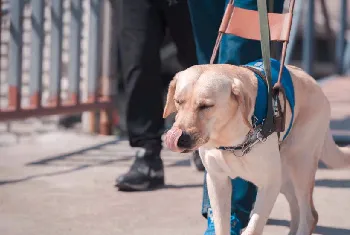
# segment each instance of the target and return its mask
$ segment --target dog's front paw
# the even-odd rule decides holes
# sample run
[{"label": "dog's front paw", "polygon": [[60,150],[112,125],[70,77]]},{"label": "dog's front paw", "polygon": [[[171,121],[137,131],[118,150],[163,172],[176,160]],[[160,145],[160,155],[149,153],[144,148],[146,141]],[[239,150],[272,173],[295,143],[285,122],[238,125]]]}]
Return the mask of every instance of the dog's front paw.
[{"label": "dog's front paw", "polygon": [[253,232],[251,232],[245,231],[240,235],[257,235]]},{"label": "dog's front paw", "polygon": [[255,233],[254,229],[250,229],[248,228],[244,230],[241,234],[242,235],[261,235],[256,233]]}]

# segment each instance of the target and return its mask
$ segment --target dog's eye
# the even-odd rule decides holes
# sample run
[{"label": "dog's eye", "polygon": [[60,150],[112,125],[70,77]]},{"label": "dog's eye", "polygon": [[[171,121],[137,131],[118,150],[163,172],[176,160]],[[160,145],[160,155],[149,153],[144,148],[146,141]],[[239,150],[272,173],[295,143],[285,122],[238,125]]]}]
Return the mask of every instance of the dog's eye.
[{"label": "dog's eye", "polygon": [[215,105],[202,104],[198,106],[198,109],[201,110],[205,110],[210,108],[214,106]]},{"label": "dog's eye", "polygon": [[176,104],[180,105],[184,102],[182,100],[178,100],[176,99],[174,100]]}]

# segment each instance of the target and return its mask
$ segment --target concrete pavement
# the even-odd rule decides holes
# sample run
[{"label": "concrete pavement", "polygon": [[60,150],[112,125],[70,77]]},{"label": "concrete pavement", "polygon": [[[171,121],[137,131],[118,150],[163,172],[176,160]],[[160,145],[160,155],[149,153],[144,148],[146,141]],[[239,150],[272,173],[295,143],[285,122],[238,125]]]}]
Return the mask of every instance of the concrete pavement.
[{"label": "concrete pavement", "polygon": [[[130,193],[118,192],[113,186],[115,177],[127,170],[131,163],[133,153],[125,141],[116,141],[113,137],[92,136],[67,132],[56,132],[38,137],[35,141],[17,146],[2,147],[0,158],[0,234],[9,235],[35,234],[56,235],[62,234],[107,235],[125,234],[129,235],[152,235],[165,234],[169,235],[188,234],[202,234],[206,223],[200,214],[203,173],[195,172],[190,166],[188,156],[175,154],[167,151],[163,154],[166,167],[166,188],[157,191]],[[350,169],[338,170],[318,169],[315,193],[315,203],[321,217],[315,234],[334,235],[343,235],[350,234],[350,225],[348,213],[350,209]],[[289,217],[289,210],[284,198],[280,196],[275,206],[264,234],[278,235],[287,233],[287,228]]]}]

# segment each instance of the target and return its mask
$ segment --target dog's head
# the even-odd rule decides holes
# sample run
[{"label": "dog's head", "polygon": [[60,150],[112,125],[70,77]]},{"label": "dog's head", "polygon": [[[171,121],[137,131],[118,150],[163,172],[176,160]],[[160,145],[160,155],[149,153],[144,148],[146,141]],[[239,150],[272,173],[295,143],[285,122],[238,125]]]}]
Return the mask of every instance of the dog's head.
[{"label": "dog's head", "polygon": [[239,68],[233,66],[228,67],[217,65],[204,65],[200,66],[194,66],[178,73],[170,83],[165,107],[163,116],[164,118],[176,111],[175,123],[172,128],[167,132],[165,140],[167,147],[173,151],[182,152],[188,152],[196,149],[203,145],[208,144],[214,145],[223,144],[231,138],[233,132],[243,128],[245,132],[247,129],[251,128],[251,124],[248,120],[252,106],[249,96],[245,90],[242,81],[236,77],[230,70]]}]

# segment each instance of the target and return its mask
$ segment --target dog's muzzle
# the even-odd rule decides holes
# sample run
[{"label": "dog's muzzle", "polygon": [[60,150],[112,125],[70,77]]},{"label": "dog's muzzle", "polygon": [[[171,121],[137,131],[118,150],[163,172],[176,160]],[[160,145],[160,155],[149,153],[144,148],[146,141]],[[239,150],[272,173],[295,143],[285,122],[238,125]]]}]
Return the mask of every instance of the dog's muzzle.
[{"label": "dog's muzzle", "polygon": [[189,152],[192,146],[192,139],[190,135],[186,132],[185,132],[178,128],[174,127],[173,128],[169,130],[166,134],[165,139],[165,143],[168,148],[172,151],[177,152]]}]

